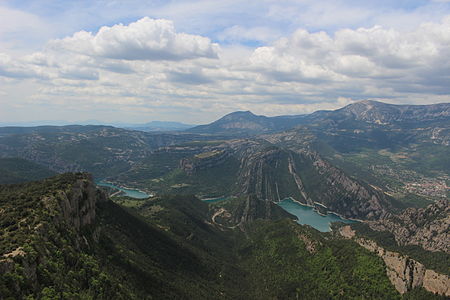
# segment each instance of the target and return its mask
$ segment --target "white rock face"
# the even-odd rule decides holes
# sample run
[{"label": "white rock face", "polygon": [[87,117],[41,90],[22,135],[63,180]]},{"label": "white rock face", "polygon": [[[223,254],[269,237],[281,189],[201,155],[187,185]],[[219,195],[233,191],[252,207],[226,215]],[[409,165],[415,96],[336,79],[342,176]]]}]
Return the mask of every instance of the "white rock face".
[{"label": "white rock face", "polygon": [[356,237],[356,232],[349,226],[344,226],[340,228],[339,234],[345,238],[355,240],[358,244],[381,257],[386,265],[386,270],[388,277],[399,293],[403,294],[416,287],[424,287],[427,291],[441,295],[450,296],[450,278],[446,275],[438,273],[432,270],[426,269],[424,265],[415,260],[396,252],[388,251],[381,247],[375,242],[371,240]]}]

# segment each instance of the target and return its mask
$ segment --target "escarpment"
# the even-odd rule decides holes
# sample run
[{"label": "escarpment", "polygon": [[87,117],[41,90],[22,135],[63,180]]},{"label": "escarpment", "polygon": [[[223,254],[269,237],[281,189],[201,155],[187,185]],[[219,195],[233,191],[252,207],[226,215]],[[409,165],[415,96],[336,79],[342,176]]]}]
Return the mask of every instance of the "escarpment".
[{"label": "escarpment", "polygon": [[[97,190],[91,176],[87,174],[79,173],[75,174],[65,174],[50,178],[43,181],[20,185],[3,186],[1,190],[2,215],[2,237],[0,263],[0,274],[17,274],[18,278],[11,289],[16,297],[20,298],[28,293],[32,293],[41,289],[44,282],[55,276],[64,276],[56,272],[58,264],[72,264],[78,252],[91,248],[92,231],[87,228],[96,222],[96,205],[107,200],[103,192]],[[9,277],[5,277],[7,282]]]},{"label": "escarpment", "polygon": [[86,174],[84,177],[77,179],[73,184],[71,188],[68,192],[61,191],[60,193],[59,204],[61,209],[60,213],[57,217],[61,220],[66,222],[72,226],[77,230],[84,226],[93,224],[96,216],[96,204],[99,202],[103,202],[107,201],[106,195],[101,190],[97,189],[93,181],[92,176]]},{"label": "escarpment", "polygon": [[446,296],[450,296],[450,277],[427,268],[421,263],[405,255],[403,255],[397,252],[387,250],[379,246],[375,241],[357,236],[356,232],[349,226],[344,226],[339,229],[339,234],[345,238],[352,239],[358,243],[358,244],[382,258],[386,266],[386,272],[390,281],[395,287],[397,291],[403,294],[417,287],[422,287],[430,292]]},{"label": "escarpment", "polygon": [[450,254],[450,202],[446,199],[442,199],[424,208],[409,208],[399,215],[393,215],[389,218],[382,220],[367,222],[371,229],[379,231],[389,231],[394,235],[396,242],[400,245],[418,245],[429,251],[442,251]]},{"label": "escarpment", "polygon": [[320,189],[312,189],[312,196],[319,202],[327,206],[329,210],[337,212],[346,217],[369,219],[382,219],[389,215],[388,211],[391,205],[387,196],[360,181],[350,177],[343,171],[322,158],[317,152],[309,151],[302,151],[303,161],[311,164],[314,173],[320,175],[323,179],[314,184],[319,185]]},{"label": "escarpment", "polygon": [[292,197],[305,204],[312,205],[316,202],[326,206],[329,211],[336,212],[348,218],[371,219],[383,219],[388,216],[391,206],[389,197],[366,184],[350,177],[338,168],[332,165],[315,152],[309,151],[293,151],[275,147],[269,147],[262,150],[255,151],[242,157],[238,179],[238,190],[240,194],[255,194],[260,198],[276,202],[288,197]]},{"label": "escarpment", "polygon": [[[276,202],[291,197],[307,205],[321,204],[329,211],[338,213],[347,218],[352,218],[372,220],[387,218],[392,210],[391,198],[382,192],[359,180],[348,175],[341,169],[333,165],[316,152],[306,149],[291,149],[270,144],[267,140],[232,140],[213,147],[208,146],[204,147],[204,151],[180,160],[179,167],[188,177],[187,181],[195,182],[196,176],[200,176],[206,170],[215,170],[219,176],[226,176],[230,185],[228,191],[237,196],[254,194],[260,199]],[[172,182],[173,186],[183,186],[181,182]],[[234,167],[230,170],[229,165],[232,160]]]}]

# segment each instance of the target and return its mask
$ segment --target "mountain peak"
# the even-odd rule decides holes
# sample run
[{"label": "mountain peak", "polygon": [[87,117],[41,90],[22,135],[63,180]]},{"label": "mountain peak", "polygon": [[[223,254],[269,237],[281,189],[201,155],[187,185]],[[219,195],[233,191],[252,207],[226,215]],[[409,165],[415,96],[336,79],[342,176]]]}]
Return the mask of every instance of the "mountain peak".
[{"label": "mountain peak", "polygon": [[354,118],[357,120],[373,123],[382,124],[390,124],[393,122],[430,121],[439,118],[447,118],[450,114],[450,105],[445,103],[428,105],[398,105],[381,102],[370,100],[364,100],[350,104],[335,111],[348,117]]},{"label": "mountain peak", "polygon": [[238,111],[232,112],[224,116],[223,118],[230,116],[237,116],[244,117],[249,116],[253,117],[258,115],[253,114],[252,112],[248,110],[249,111]]},{"label": "mountain peak", "polygon": [[342,108],[342,109],[354,107],[369,107],[371,108],[381,106],[390,106],[391,104],[384,103],[379,101],[371,100],[362,100],[350,104]]}]

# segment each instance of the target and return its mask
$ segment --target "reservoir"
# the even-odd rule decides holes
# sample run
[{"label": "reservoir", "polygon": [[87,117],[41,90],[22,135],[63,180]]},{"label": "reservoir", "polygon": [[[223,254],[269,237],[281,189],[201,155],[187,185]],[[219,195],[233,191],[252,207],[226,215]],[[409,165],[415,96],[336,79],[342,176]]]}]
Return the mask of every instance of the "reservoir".
[{"label": "reservoir", "polygon": [[210,198],[200,199],[203,201],[207,203],[213,203],[226,200],[233,198],[234,197],[227,196],[223,196],[221,197],[214,198]]},{"label": "reservoir", "polygon": [[311,207],[299,204],[291,199],[287,198],[277,204],[290,213],[298,217],[297,223],[301,224],[305,224],[309,225],[318,230],[322,232],[328,232],[331,230],[330,227],[331,222],[336,222],[353,223],[357,221],[354,221],[342,218],[335,214],[329,213],[325,216],[318,213]]},{"label": "reservoir", "polygon": [[120,191],[123,192],[123,195],[126,196],[137,199],[144,199],[149,197],[152,196],[142,191],[135,189],[124,188],[120,187],[108,182],[100,181],[96,183],[99,186],[109,187]]}]

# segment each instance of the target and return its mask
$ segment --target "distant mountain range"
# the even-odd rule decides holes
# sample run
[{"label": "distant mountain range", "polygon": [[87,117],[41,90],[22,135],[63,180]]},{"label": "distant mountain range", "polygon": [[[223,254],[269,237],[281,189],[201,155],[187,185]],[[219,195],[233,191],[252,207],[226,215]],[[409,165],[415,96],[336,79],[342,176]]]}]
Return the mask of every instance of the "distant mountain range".
[{"label": "distant mountain range", "polygon": [[248,111],[239,111],[228,114],[216,121],[206,125],[197,126],[187,130],[188,131],[194,133],[219,134],[257,134],[280,131],[289,129],[303,122],[306,116],[306,115],[281,116],[271,117],[256,115]]},{"label": "distant mountain range", "polygon": [[90,120],[86,121],[77,122],[57,121],[42,121],[20,122],[0,122],[0,126],[5,127],[25,127],[48,126],[59,126],[82,125],[113,126],[119,128],[129,129],[149,132],[156,131],[182,131],[194,127],[195,125],[186,124],[178,122],[164,121],[153,121],[145,123],[129,123],[103,122],[96,120]]},{"label": "distant mountain range", "polygon": [[117,124],[115,127],[144,131],[148,132],[159,131],[182,131],[186,130],[195,126],[195,125],[186,124],[178,122],[158,121],[153,121],[143,124],[134,124],[118,126]]},{"label": "distant mountain range", "polygon": [[331,111],[317,111],[311,114],[305,115],[299,115],[268,117],[256,115],[248,111],[239,111],[231,113],[209,124],[197,126],[186,130],[193,133],[216,134],[249,135],[278,132],[290,129],[300,125],[309,125],[313,123],[321,125],[329,124],[338,125],[343,125],[351,123],[355,124],[361,122],[383,125],[390,125],[403,123],[428,122],[426,123],[441,122],[450,122],[450,103],[445,103],[429,105],[396,105],[367,100],[354,103],[337,110]]},{"label": "distant mountain range", "polygon": [[308,125],[314,123],[328,123],[341,124],[360,122],[382,125],[404,124],[408,123],[423,122],[431,123],[436,122],[449,122],[450,112],[450,103],[446,103],[427,105],[396,105],[368,100],[351,104],[340,109],[329,111],[317,111],[311,114],[297,115],[286,115],[271,117],[256,115],[249,111],[238,111],[230,113],[211,123],[199,126],[179,122],[167,121],[153,121],[145,123],[134,123],[104,122],[96,120],[91,120],[78,122],[56,121],[10,122],[0,122],[0,126],[4,127],[8,126],[21,127],[50,126],[87,125],[110,126],[121,128],[148,132],[169,131],[185,131],[198,134],[252,135],[278,132],[288,130],[301,125]]}]

